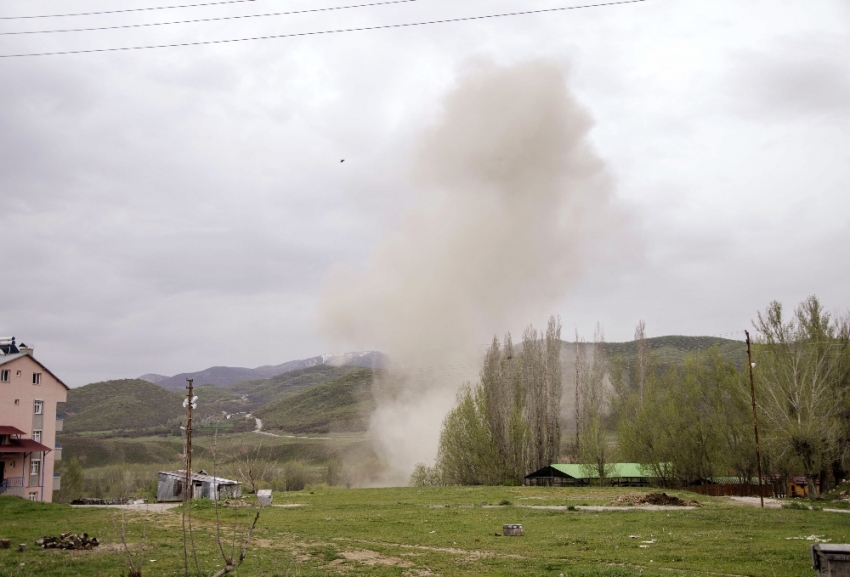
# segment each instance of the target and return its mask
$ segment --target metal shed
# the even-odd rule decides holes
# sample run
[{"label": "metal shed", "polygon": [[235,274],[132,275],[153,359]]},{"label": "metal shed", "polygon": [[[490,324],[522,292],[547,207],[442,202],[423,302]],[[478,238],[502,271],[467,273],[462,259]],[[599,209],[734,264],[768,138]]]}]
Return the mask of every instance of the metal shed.
[{"label": "metal shed", "polygon": [[[232,480],[208,475],[205,471],[201,470],[191,474],[191,481],[192,489],[189,496],[193,499],[224,499],[236,497],[241,497],[241,486],[239,482]],[[184,485],[186,484],[186,470],[178,470],[174,471],[158,472],[157,502],[174,502],[183,500]]]},{"label": "metal shed", "polygon": [[[589,485],[591,481],[600,479],[595,465],[573,464],[553,464],[525,476],[525,484],[535,486],[576,486]],[[651,468],[637,463],[615,463],[610,465],[610,472],[605,480],[606,484],[617,486],[648,486],[655,477]]]}]

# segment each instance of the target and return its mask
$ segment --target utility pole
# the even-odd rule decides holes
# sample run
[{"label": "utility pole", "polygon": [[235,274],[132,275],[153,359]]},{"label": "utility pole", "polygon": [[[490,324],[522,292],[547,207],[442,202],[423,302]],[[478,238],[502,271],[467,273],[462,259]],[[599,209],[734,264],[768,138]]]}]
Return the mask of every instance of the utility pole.
[{"label": "utility pole", "polygon": [[751,352],[751,344],[749,332],[745,330],[746,339],[750,381],[754,430],[756,454],[757,460],[757,467],[759,479],[759,490],[761,507],[764,508],[763,486],[759,442],[757,414],[754,383],[754,375],[753,371],[754,365]]},{"label": "utility pole", "polygon": [[[183,543],[184,565],[184,573],[185,577],[189,577],[186,521],[188,505],[190,505],[190,491],[192,491],[191,475],[192,461],[192,427],[193,393],[193,379],[187,379],[187,397],[184,401],[184,406],[187,410],[186,439],[186,450],[185,477],[182,498],[183,505],[182,510],[182,523]],[[191,538],[191,516],[189,519],[189,534]],[[194,543],[191,544],[194,552]]]},{"label": "utility pole", "polygon": [[187,399],[186,403],[187,413],[186,438],[186,482],[184,492],[184,500],[192,497],[187,493],[191,488],[192,451],[192,426],[193,396],[193,379],[187,379]]}]

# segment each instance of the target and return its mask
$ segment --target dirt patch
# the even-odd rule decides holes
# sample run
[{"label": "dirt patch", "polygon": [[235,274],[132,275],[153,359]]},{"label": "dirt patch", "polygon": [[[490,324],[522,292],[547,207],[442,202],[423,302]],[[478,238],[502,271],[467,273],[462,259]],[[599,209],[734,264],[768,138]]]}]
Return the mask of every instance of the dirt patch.
[{"label": "dirt patch", "polygon": [[347,560],[352,561],[369,566],[381,565],[386,566],[394,566],[408,568],[414,565],[408,561],[394,557],[388,557],[374,551],[362,549],[353,549],[342,551],[338,554]]},{"label": "dirt patch", "polygon": [[622,495],[613,500],[609,505],[614,506],[642,505],[665,506],[677,506],[681,507],[688,506],[699,506],[698,501],[686,501],[674,496],[668,495],[665,493],[650,493],[648,494],[642,494]]},{"label": "dirt patch", "polygon": [[374,545],[394,547],[405,549],[413,549],[423,551],[436,552],[465,557],[470,561],[476,561],[482,558],[488,558],[493,557],[500,558],[521,559],[525,558],[519,555],[495,553],[490,551],[470,550],[466,550],[457,548],[416,545],[386,542],[378,542],[340,537],[332,539],[336,541],[355,542],[370,545]]}]

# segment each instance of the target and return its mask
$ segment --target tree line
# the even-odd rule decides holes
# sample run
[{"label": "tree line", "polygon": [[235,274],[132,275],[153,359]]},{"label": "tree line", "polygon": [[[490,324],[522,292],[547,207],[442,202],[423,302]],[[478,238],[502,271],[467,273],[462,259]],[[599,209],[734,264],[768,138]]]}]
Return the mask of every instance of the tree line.
[{"label": "tree line", "polygon": [[[465,385],[458,394],[457,404],[443,422],[437,459],[433,466],[418,465],[411,478],[412,484],[520,484],[525,475],[554,462],[580,462],[603,481],[612,474],[613,462],[639,462],[650,468],[664,486],[684,486],[728,476],[750,483],[756,476],[757,466],[748,365],[725,355],[716,346],[687,354],[681,363],[662,363],[653,352],[642,321],[635,331],[634,354],[610,354],[600,327],[589,344],[576,337],[574,375],[561,375],[562,349],[560,320],[551,318],[545,334],[540,335],[531,327],[524,332],[522,344],[516,352],[508,334],[501,344],[495,337],[485,356],[478,383]],[[850,315],[831,315],[813,295],[787,314],[780,302],[773,302],[755,318],[752,348],[756,404],[760,425],[762,468],[766,478],[785,481],[791,476],[806,475],[810,495],[847,476],[850,449]],[[575,384],[574,429],[561,435],[566,416],[561,413],[562,380]]]}]

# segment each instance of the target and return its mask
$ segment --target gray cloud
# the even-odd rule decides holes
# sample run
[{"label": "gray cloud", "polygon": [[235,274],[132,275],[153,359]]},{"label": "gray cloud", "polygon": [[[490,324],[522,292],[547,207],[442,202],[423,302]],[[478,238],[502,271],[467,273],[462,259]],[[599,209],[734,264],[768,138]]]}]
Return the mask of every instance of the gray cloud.
[{"label": "gray cloud", "polygon": [[837,54],[846,53],[850,46],[850,41],[845,39],[831,43],[815,41],[819,49],[813,50],[809,43],[801,50],[803,43],[798,41],[773,52],[757,51],[747,51],[736,55],[736,61],[730,77],[736,88],[730,96],[734,97],[733,107],[749,115],[768,117],[810,115],[822,116],[847,115],[850,110],[850,71],[845,64],[836,59]]},{"label": "gray cloud", "polygon": [[[333,345],[314,329],[324,276],[337,265],[360,270],[416,202],[418,191],[407,179],[420,135],[441,116],[440,104],[471,59],[488,59],[504,67],[541,58],[571,70],[571,86],[596,122],[588,135],[634,219],[631,238],[585,255],[591,264],[569,293],[550,308],[587,334],[600,319],[610,340],[630,338],[636,319],[645,317],[653,334],[715,332],[742,325],[773,297],[796,301],[816,291],[830,307],[846,307],[850,275],[835,262],[848,242],[850,147],[846,59],[850,13],[842,0],[814,4],[704,0],[682,3],[661,0],[634,6],[377,33],[143,52],[0,61],[0,223],[4,296],[0,304],[0,331],[36,344],[38,356],[71,384],[149,372],[174,373],[219,364],[256,366],[324,352]],[[219,38],[512,10],[516,0],[431,1],[408,7],[248,23],[72,36],[0,37],[0,52]],[[4,6],[4,13],[67,11],[66,2],[45,0]],[[487,329],[516,331],[545,318],[530,310]],[[154,14],[100,19],[104,24],[156,20]],[[235,5],[209,11],[212,15],[249,11]],[[630,248],[635,234],[643,238],[645,251]]]}]

